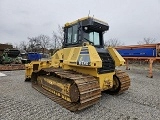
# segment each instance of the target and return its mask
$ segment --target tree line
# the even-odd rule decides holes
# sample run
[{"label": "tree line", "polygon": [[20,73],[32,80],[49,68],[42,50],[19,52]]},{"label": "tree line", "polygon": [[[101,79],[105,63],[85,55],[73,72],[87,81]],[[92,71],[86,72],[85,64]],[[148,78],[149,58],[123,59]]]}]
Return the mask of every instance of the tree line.
[{"label": "tree line", "polygon": [[53,31],[52,33],[52,37],[50,37],[47,35],[41,34],[35,37],[28,37],[28,41],[21,41],[20,43],[15,45],[15,47],[21,50],[24,50],[26,52],[38,52],[42,51],[40,52],[45,53],[46,48],[47,50],[52,49],[52,50],[54,49],[58,49],[62,47],[63,41],[63,30],[61,26],[59,24],[58,26],[58,30],[57,32]]},{"label": "tree line", "polygon": [[[18,44],[15,45],[15,47],[21,50],[23,50],[27,52],[40,52],[40,50],[44,54],[46,49],[50,50],[49,49],[53,52],[53,50],[56,50],[61,48],[63,44],[64,36],[63,28],[59,25],[58,26],[58,30],[52,32],[52,36],[50,37],[47,35],[41,34],[35,37],[28,37],[28,41],[22,41]],[[112,47],[121,46],[125,45],[124,42],[123,42],[116,38],[112,38],[104,41],[104,45],[107,47]],[[143,44],[149,44],[156,43],[156,39],[154,38],[147,37],[142,40],[141,40],[136,43],[140,45]]]}]

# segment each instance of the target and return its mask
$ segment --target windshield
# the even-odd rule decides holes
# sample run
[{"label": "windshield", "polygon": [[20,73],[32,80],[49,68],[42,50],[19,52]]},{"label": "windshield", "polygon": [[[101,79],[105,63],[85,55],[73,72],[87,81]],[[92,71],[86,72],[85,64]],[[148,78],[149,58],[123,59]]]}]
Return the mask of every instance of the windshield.
[{"label": "windshield", "polygon": [[93,43],[95,45],[100,45],[100,33],[96,32],[86,32],[88,33],[84,33],[84,39],[88,41],[89,42]]}]

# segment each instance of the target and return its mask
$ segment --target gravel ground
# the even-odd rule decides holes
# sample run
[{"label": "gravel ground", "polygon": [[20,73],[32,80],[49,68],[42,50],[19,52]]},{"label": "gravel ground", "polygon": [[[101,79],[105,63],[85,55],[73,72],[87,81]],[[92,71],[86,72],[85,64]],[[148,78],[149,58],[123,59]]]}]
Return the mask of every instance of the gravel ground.
[{"label": "gravel ground", "polygon": [[[154,71],[154,78],[146,78],[147,73],[146,69],[141,67],[137,68],[132,66],[130,71],[126,71],[129,75],[131,79],[131,86],[128,91],[122,94],[117,96],[113,96],[103,93],[100,101],[96,104],[88,108],[81,111],[75,112],[71,112],[63,108],[40,93],[35,90],[31,87],[31,83],[27,82],[24,82],[24,76],[25,72],[24,70],[18,71],[9,71],[1,72],[8,76],[0,77],[0,120],[22,120],[20,119],[27,120],[35,120],[39,119],[46,120],[81,120],[79,119],[88,120],[92,119],[99,120],[160,120],[160,71],[158,70]],[[124,67],[119,69],[125,70]]]}]

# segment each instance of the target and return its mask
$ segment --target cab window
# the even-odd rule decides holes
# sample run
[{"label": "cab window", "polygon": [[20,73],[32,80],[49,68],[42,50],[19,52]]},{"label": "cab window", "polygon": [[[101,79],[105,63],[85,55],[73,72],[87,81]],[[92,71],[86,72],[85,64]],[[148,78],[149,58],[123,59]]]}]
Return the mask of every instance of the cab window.
[{"label": "cab window", "polygon": [[102,37],[101,39],[101,34],[103,33],[99,32],[95,32],[89,31],[91,32],[84,32],[84,36],[83,34],[85,41],[91,42],[95,45],[101,45],[101,42],[100,44]]},{"label": "cab window", "polygon": [[95,44],[93,45],[100,45],[100,36],[98,32],[90,32],[89,35],[89,40]]},{"label": "cab window", "polygon": [[71,27],[69,28],[68,29],[67,42],[67,43],[71,43],[72,39],[72,27]]},{"label": "cab window", "polygon": [[68,28],[67,41],[68,44],[72,44],[77,42],[77,25],[75,25],[73,26],[69,28]]}]

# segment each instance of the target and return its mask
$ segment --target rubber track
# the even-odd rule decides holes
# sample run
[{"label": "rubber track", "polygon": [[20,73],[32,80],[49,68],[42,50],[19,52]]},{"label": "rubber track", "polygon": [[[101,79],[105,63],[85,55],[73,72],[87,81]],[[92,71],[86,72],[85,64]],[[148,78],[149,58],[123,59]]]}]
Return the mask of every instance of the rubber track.
[{"label": "rubber track", "polygon": [[[67,109],[71,111],[75,111],[83,109],[93,105],[98,102],[100,97],[101,97],[101,91],[98,82],[93,76],[81,74],[73,71],[64,70],[60,68],[47,68],[43,69],[38,73],[51,73],[55,75],[55,74],[60,78],[67,78],[65,79],[73,81],[77,84],[80,94],[80,100],[78,102],[74,103],[69,102],[54,94],[42,88],[40,85],[32,83],[33,88],[34,88],[40,92],[45,95],[49,98],[62,106]],[[42,74],[38,74],[40,75]]]}]

